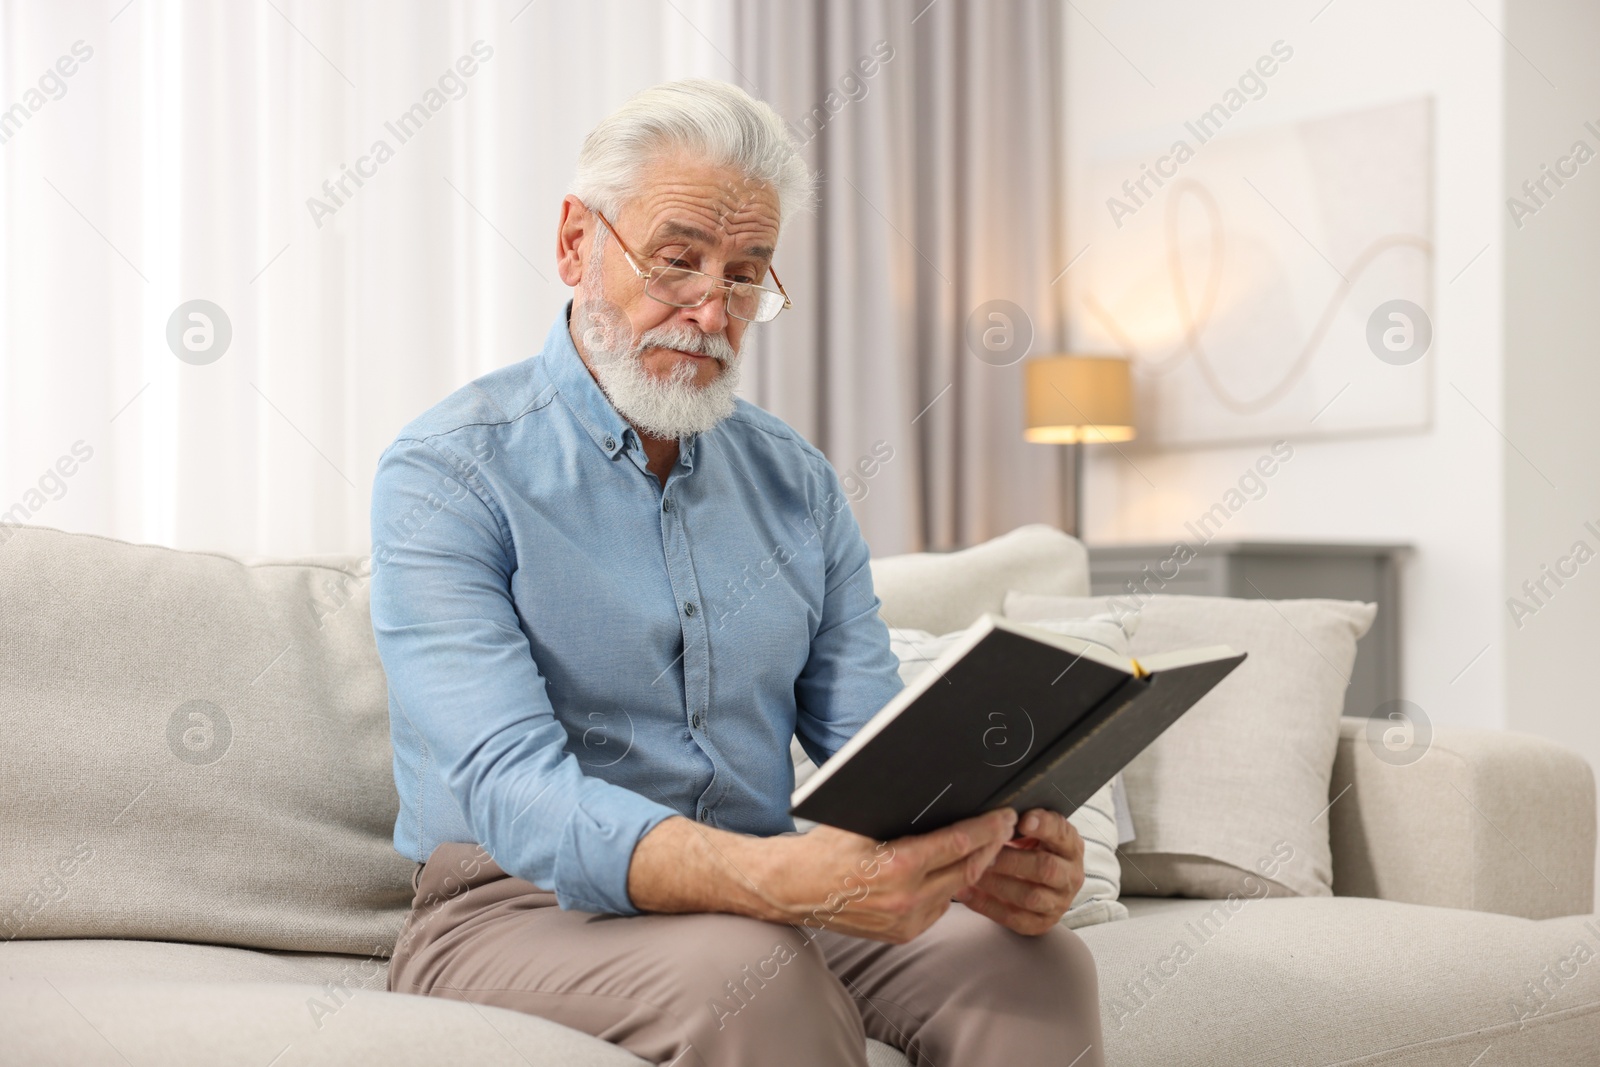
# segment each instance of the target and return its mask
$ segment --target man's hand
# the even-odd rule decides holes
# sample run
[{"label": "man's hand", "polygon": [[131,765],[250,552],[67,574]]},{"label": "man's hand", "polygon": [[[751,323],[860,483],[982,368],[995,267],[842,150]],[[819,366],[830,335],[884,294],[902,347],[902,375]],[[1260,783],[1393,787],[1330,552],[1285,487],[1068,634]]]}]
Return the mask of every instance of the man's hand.
[{"label": "man's hand", "polygon": [[824,825],[805,833],[762,838],[705,827],[677,815],[662,821],[638,842],[629,868],[628,892],[635,906],[646,912],[729,912],[810,929],[829,929],[859,937],[898,944],[912,940],[941,917],[960,891],[974,886],[1002,853],[1018,822],[1015,810],[1004,807],[932,832],[883,842]]},{"label": "man's hand", "polygon": [[960,890],[954,899],[1016,932],[1034,936],[1048,931],[1070,907],[1084,881],[1084,844],[1078,831],[1063,815],[1038,807],[1025,813],[1017,829],[1025,836],[1007,842],[992,865],[973,887]]},{"label": "man's hand", "polygon": [[820,826],[804,834],[771,840],[792,850],[792,855],[775,854],[776,871],[786,871],[788,876],[774,880],[774,898],[785,920],[810,929],[826,928],[855,936],[898,944],[910,941],[940,918],[958,892],[974,886],[1002,853],[1016,826],[1016,811],[1004,807],[926,834],[882,842],[832,827]]}]

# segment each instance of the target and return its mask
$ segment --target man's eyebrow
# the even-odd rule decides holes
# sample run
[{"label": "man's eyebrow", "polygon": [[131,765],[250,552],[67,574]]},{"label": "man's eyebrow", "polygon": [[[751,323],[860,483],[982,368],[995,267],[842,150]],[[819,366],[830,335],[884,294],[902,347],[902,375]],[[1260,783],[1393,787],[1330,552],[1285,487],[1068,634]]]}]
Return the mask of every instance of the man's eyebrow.
[{"label": "man's eyebrow", "polygon": [[[651,246],[656,246],[670,238],[685,238],[708,245],[716,243],[714,237],[705,230],[686,223],[669,220],[660,226],[652,239]],[[776,251],[771,247],[763,245],[749,246],[743,250],[744,256],[751,259],[770,260]]]}]

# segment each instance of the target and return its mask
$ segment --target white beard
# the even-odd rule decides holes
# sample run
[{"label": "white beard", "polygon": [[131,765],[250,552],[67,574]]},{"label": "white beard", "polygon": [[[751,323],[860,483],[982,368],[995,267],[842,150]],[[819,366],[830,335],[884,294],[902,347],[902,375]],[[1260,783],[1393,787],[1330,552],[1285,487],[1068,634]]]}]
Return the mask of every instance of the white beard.
[{"label": "white beard", "polygon": [[[616,410],[640,432],[659,438],[672,439],[708,431],[734,412],[741,361],[723,334],[710,335],[684,324],[647,330],[635,343],[603,348],[586,337],[594,376]],[[651,346],[708,354],[717,359],[721,368],[716,377],[704,386],[695,383],[696,367],[685,359],[677,362],[668,375],[659,378],[644,367],[641,354]]]},{"label": "white beard", "polygon": [[[739,354],[723,334],[707,334],[687,324],[656,327],[635,338],[628,318],[599,294],[599,255],[593,257],[580,286],[574,311],[593,375],[614,408],[640,432],[665,440],[706,432],[734,412],[741,362]],[[696,366],[680,359],[666,376],[657,377],[643,366],[642,353],[651,347],[668,348],[713,356],[721,367],[714,380],[703,386],[695,384]]]}]

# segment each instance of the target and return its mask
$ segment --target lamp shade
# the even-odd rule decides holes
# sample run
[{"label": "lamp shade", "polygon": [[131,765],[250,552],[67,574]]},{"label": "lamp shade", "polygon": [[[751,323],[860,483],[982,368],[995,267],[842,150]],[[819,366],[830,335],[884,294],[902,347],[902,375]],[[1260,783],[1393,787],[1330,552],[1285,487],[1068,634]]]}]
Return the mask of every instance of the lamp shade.
[{"label": "lamp shade", "polygon": [[1110,356],[1061,354],[1038,357],[1025,362],[1025,440],[1040,443],[1085,443],[1126,441],[1135,437],[1130,366],[1126,359]]}]

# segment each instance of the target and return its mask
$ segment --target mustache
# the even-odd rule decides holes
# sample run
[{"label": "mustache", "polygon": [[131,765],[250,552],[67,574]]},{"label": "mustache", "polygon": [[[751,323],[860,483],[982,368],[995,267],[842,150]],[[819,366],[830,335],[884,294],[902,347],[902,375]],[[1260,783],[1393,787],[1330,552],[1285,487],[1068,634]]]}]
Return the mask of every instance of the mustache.
[{"label": "mustache", "polygon": [[690,326],[680,324],[659,327],[646,331],[641,335],[637,347],[639,351],[653,347],[668,348],[712,357],[725,364],[734,360],[738,353],[723,333],[710,334]]}]

